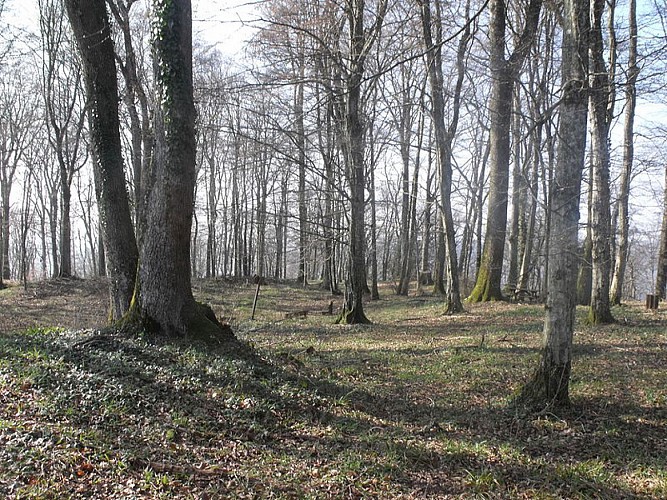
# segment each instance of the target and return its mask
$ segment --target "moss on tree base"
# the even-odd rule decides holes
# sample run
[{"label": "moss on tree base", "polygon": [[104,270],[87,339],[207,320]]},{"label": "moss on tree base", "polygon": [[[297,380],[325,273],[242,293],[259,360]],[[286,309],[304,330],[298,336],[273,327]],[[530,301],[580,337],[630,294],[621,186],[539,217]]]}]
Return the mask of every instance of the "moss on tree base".
[{"label": "moss on tree base", "polygon": [[592,307],[589,308],[588,314],[584,324],[591,326],[606,324],[612,324],[616,322],[615,318],[613,316],[610,311],[603,311],[597,310]]},{"label": "moss on tree base", "polygon": [[237,340],[230,326],[219,322],[210,306],[194,301],[194,306],[186,308],[181,315],[181,325],[164,325],[140,309],[134,300],[127,313],[112,326],[126,333],[134,335],[145,334],[163,337],[181,338],[209,343],[221,343]]},{"label": "moss on tree base", "polygon": [[471,303],[497,301],[503,301],[504,299],[500,286],[496,286],[491,283],[490,272],[483,264],[479,271],[478,278],[475,286],[466,301]]}]

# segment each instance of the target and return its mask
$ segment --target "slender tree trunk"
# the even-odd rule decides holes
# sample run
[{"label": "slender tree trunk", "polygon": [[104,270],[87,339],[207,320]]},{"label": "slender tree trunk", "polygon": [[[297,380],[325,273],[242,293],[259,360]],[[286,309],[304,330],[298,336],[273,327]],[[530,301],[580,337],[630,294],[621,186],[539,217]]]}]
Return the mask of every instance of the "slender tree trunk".
[{"label": "slender tree trunk", "polygon": [[[577,283],[577,301],[578,305],[586,306],[590,306],[592,291],[592,237],[591,230],[592,210],[593,200],[592,202],[593,193],[592,186],[589,186],[587,208],[588,213],[587,217],[586,230],[583,244],[579,256],[579,260]],[[589,167],[589,179],[593,178],[592,167],[592,163]]]},{"label": "slender tree trunk", "polygon": [[285,278],[283,265],[285,248],[284,243],[284,234],[286,230],[287,193],[288,187],[288,176],[285,172],[281,181],[280,200],[280,204],[278,210],[278,216],[276,222],[276,258],[274,274],[274,279],[283,279]]},{"label": "slender tree trunk", "polygon": [[591,233],[592,241],[591,253],[592,271],[591,301],[587,320],[588,324],[601,324],[614,322],[610,305],[610,241],[611,237],[610,190],[610,166],[609,133],[612,115],[609,109],[611,94],[609,77],[603,57],[602,16],[606,0],[593,0],[591,4],[591,16],[592,22],[590,40],[590,58],[593,74],[591,83],[590,106],[591,131],[592,181]]},{"label": "slender tree trunk", "polygon": [[71,215],[71,188],[68,179],[68,174],[63,165],[61,165],[60,181],[61,185],[61,202],[60,211],[61,215],[60,234],[60,268],[59,277],[67,278],[72,276],[72,252]]},{"label": "slender tree trunk", "polygon": [[370,192],[370,196],[369,200],[371,220],[370,235],[371,242],[369,251],[370,255],[371,279],[370,295],[372,300],[379,300],[380,298],[378,283],[377,241],[376,215],[375,184],[375,174],[374,169],[371,169],[369,174],[370,176],[370,184],[369,188]]},{"label": "slender tree trunk", "polygon": [[522,111],[519,90],[515,88],[513,100],[514,112],[512,122],[513,146],[512,185],[512,215],[508,238],[509,248],[509,258],[507,284],[508,289],[518,288],[519,263],[521,258],[520,251],[522,232],[525,222],[526,185],[522,162],[521,149],[522,145],[521,128],[521,119]]},{"label": "slender tree trunk", "polygon": [[350,204],[349,225],[349,261],[345,300],[342,313],[338,321],[342,323],[370,323],[363,310],[363,294],[367,290],[365,252],[365,193],[366,181],[364,159],[364,125],[361,118],[362,112],[362,104],[361,93],[363,81],[365,60],[374,38],[379,35],[387,4],[386,0],[381,0],[373,30],[366,31],[364,27],[364,0],[350,0],[345,8],[349,27],[350,44],[349,65],[345,82],[343,143],[346,160]]},{"label": "slender tree trunk", "polygon": [[58,194],[54,187],[49,199],[50,210],[49,215],[49,224],[51,247],[52,273],[52,277],[58,277],[60,273],[59,268],[58,239]]},{"label": "slender tree trunk", "polygon": [[426,200],[422,220],[422,242],[418,278],[418,293],[422,294],[424,286],[432,284],[432,276],[430,270],[430,251],[432,223],[432,215],[435,204],[435,200],[432,191],[432,186],[435,174],[432,171],[432,163],[429,161],[427,169],[426,194]]},{"label": "slender tree trunk", "polygon": [[10,231],[9,214],[10,210],[9,193],[5,193],[3,188],[2,205],[2,209],[0,215],[0,271],[1,279],[10,280],[9,249],[9,235]]},{"label": "slender tree trunk", "polygon": [[[406,296],[408,295],[410,283],[414,273],[415,263],[414,255],[416,248],[417,227],[416,212],[416,208],[419,184],[419,177],[421,153],[424,122],[424,114],[421,113],[419,124],[417,149],[415,159],[411,186],[408,181],[406,188],[404,181],[404,187],[407,193],[407,211],[405,221],[402,222],[402,234],[401,239],[403,247],[401,269],[401,274],[399,283],[398,294]],[[409,169],[404,169],[404,175],[409,175]]]},{"label": "slender tree trunk", "polygon": [[460,294],[456,242],[451,203],[452,175],[452,142],[457,129],[460,104],[460,97],[465,68],[464,59],[470,34],[469,22],[460,38],[457,55],[457,79],[453,95],[453,114],[449,127],[445,127],[445,110],[440,38],[434,40],[432,32],[434,22],[436,33],[441,33],[441,21],[438,10],[435,18],[432,18],[430,0],[422,0],[421,7],[422,29],[427,52],[428,73],[432,91],[432,116],[439,169],[440,210],[445,244],[444,263],[447,279],[445,290],[445,308],[447,313],[457,313],[463,310]]},{"label": "slender tree trunk", "polygon": [[111,318],[117,320],[128,310],[134,290],[138,255],[130,214],[124,175],[118,111],[118,95],[113,44],[104,0],[65,0],[68,14],[82,58],[88,98],[91,106],[90,125],[94,153],[97,191],[99,195],[100,222],[109,266],[111,309]]},{"label": "slender tree trunk", "polygon": [[295,94],[296,133],[296,137],[298,161],[298,198],[299,220],[299,265],[297,281],[305,287],[307,284],[306,263],[308,223],[308,217],[306,199],[306,162],[304,114],[303,108],[304,104],[304,67],[303,54],[301,53],[299,62],[300,80],[296,87]]},{"label": "slender tree trunk", "polygon": [[150,167],[153,143],[150,121],[149,102],[140,77],[130,24],[130,10],[137,0],[106,0],[108,5],[121,31],[124,51],[124,58],[119,61],[119,67],[125,81],[127,91],[124,96],[124,100],[130,119],[130,129],[132,149],[131,163],[133,172],[133,193],[136,239],[140,242],[145,223],[145,213],[146,195],[150,187],[146,182]]},{"label": "slender tree trunk", "polygon": [[98,225],[98,250],[97,257],[98,261],[97,265],[100,277],[106,277],[108,273],[107,274],[106,261],[106,254],[104,242],[104,231],[101,218]]},{"label": "slender tree trunk", "polygon": [[535,131],[536,136],[533,142],[533,159],[531,169],[531,175],[529,187],[531,197],[531,201],[525,238],[525,248],[521,260],[519,276],[517,287],[518,290],[528,290],[530,274],[532,270],[531,261],[532,263],[533,245],[535,237],[535,232],[538,198],[538,188],[539,166],[541,163],[541,132],[542,126],[538,125]]},{"label": "slender tree trunk", "polygon": [[562,69],[563,97],[560,109],[558,156],[555,174],[551,210],[551,241],[549,249],[549,282],[541,359],[532,378],[523,389],[518,399],[521,403],[537,407],[569,405],[569,385],[572,357],[572,342],[575,314],[576,267],[572,266],[578,253],[577,235],[578,231],[580,190],[586,144],[586,135],[588,100],[588,54],[589,0],[565,0],[563,20]]},{"label": "slender tree trunk", "polygon": [[[0,271],[4,268],[4,259],[5,261],[4,252],[4,234],[3,236],[4,230],[4,217],[2,211],[0,211]],[[4,273],[0,272],[0,284],[0,289],[4,289],[6,286],[4,283]]]},{"label": "slender tree trunk", "polygon": [[632,175],[634,158],[634,123],[636,103],[636,82],[640,72],[637,62],[637,37],[636,0],[629,0],[629,36],[627,81],[625,85],[625,115],[623,149],[623,166],[619,188],[619,198],[617,204],[618,214],[617,218],[618,246],[616,251],[614,269],[610,293],[612,305],[617,305],[621,303],[628,253],[629,241],[629,203],[630,183]]},{"label": "slender tree trunk", "polygon": [[10,220],[9,218],[10,212],[9,189],[7,189],[7,193],[3,193],[2,201],[3,199],[2,213],[0,216],[0,220],[2,224],[2,242],[0,242],[0,247],[2,251],[2,262],[0,267],[3,280],[4,279],[10,279],[11,274],[10,272],[9,255],[10,225]]},{"label": "slender tree trunk", "polygon": [[659,295],[661,299],[667,298],[666,292],[667,286],[667,167],[665,167],[665,184],[663,198],[663,212],[661,226],[656,279],[655,294]]}]

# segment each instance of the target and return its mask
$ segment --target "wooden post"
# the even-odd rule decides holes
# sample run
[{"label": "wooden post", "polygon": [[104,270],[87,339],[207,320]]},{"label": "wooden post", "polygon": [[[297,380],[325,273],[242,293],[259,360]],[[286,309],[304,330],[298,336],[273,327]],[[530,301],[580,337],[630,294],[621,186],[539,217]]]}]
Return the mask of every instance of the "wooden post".
[{"label": "wooden post", "polygon": [[261,277],[257,276],[255,277],[256,285],[256,289],[253,302],[252,312],[251,316],[251,320],[255,320],[255,313],[258,300],[259,293],[262,280]]},{"label": "wooden post", "polygon": [[657,310],[659,306],[659,302],[660,298],[659,295],[650,294],[646,294],[646,309],[653,310]]}]

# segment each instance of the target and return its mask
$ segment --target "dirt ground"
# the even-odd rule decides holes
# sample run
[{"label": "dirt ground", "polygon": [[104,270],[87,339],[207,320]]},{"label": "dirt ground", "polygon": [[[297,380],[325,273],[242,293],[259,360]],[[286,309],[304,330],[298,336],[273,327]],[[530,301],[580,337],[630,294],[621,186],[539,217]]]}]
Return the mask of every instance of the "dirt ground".
[{"label": "dirt ground", "polygon": [[[41,327],[60,327],[74,330],[99,328],[106,325],[109,311],[108,282],[103,278],[84,279],[72,278],[68,279],[55,279],[28,283],[27,290],[19,282],[6,282],[7,288],[0,289],[0,334]],[[193,279],[193,293],[196,299],[210,305],[220,320],[233,326],[249,318],[256,285],[242,281],[233,281],[221,279]],[[294,286],[298,293],[292,293],[292,285],[282,284],[278,286],[267,286],[262,288],[256,318],[264,320],[279,320],[290,314],[297,314],[304,309],[319,314],[328,309],[332,297],[313,286],[307,290]],[[337,311],[342,300],[337,297],[335,306]]]},{"label": "dirt ground", "polygon": [[10,282],[8,287],[0,291],[0,332],[8,332],[46,326],[54,326],[72,329],[88,328],[104,324],[108,314],[108,285],[105,279],[74,279],[58,279],[29,283],[26,291],[21,284]]}]

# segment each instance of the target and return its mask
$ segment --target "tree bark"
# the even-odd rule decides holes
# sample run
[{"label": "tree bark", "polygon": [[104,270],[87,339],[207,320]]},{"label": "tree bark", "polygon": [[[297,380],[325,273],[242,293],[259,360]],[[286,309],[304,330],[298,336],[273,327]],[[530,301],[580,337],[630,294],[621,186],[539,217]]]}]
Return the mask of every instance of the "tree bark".
[{"label": "tree bark", "polygon": [[656,277],[655,294],[660,296],[661,300],[667,298],[666,292],[667,286],[667,166],[665,169],[665,185],[663,193],[663,212],[661,225],[659,249],[658,252],[658,260]]},{"label": "tree bark", "polygon": [[294,106],[295,114],[296,136],[295,140],[297,148],[298,168],[298,200],[299,222],[299,265],[297,282],[305,286],[307,285],[307,260],[306,256],[308,241],[308,213],[306,199],[306,143],[304,117],[304,86],[305,66],[303,40],[299,40],[298,55],[298,81],[295,89]]},{"label": "tree bark", "polygon": [[507,11],[505,0],[491,0],[490,41],[490,63],[492,79],[492,90],[489,102],[489,112],[491,120],[490,145],[490,181],[486,233],[482,259],[475,286],[467,300],[473,302],[502,300],[501,281],[506,233],[510,153],[510,136],[513,88],[536,33],[541,8],[542,0],[531,0],[526,7],[526,21],[515,50],[509,58],[505,59],[505,40]]},{"label": "tree bark", "polygon": [[116,22],[121,31],[124,50],[124,58],[117,57],[119,64],[120,71],[125,81],[126,91],[123,99],[130,118],[130,130],[132,151],[131,162],[133,174],[133,191],[136,240],[141,243],[142,234],[145,224],[145,213],[146,195],[150,187],[145,183],[151,161],[153,142],[150,119],[150,107],[147,95],[141,80],[139,67],[132,37],[130,22],[130,11],[132,7],[138,0],[106,0]]},{"label": "tree bark", "polygon": [[111,316],[113,320],[120,319],[128,310],[134,290],[138,256],[138,252],[130,214],[124,175],[118,109],[118,94],[113,43],[104,0],[65,0],[67,11],[78,45],[82,60],[90,110],[89,116],[96,172],[96,183],[98,187],[100,219],[110,280]]},{"label": "tree bark", "polygon": [[445,309],[447,313],[457,313],[463,311],[460,293],[456,241],[451,202],[452,176],[452,142],[458,126],[461,90],[465,73],[465,56],[470,35],[470,24],[467,22],[459,42],[457,54],[457,77],[452,102],[453,115],[448,128],[445,124],[445,109],[443,76],[442,72],[441,45],[439,38],[434,40],[432,32],[434,21],[436,33],[441,33],[441,22],[439,14],[433,20],[430,0],[421,0],[422,30],[427,53],[428,74],[432,92],[432,118],[439,166],[440,210],[444,232],[445,251],[444,268],[447,279],[445,290]]},{"label": "tree bark", "polygon": [[587,322],[591,324],[601,324],[614,322],[610,305],[610,241],[611,237],[610,190],[610,165],[609,134],[613,107],[611,85],[603,54],[604,49],[602,33],[602,16],[606,0],[593,0],[591,7],[590,61],[592,68],[592,74],[590,87],[591,153],[593,165],[591,187],[593,191],[591,213],[592,259],[592,276],[591,299]]},{"label": "tree bark", "polygon": [[560,109],[558,154],[551,207],[551,240],[549,248],[549,280],[541,359],[532,378],[521,391],[517,402],[533,407],[569,405],[569,384],[572,356],[572,342],[575,314],[576,267],[572,265],[578,253],[577,235],[578,231],[580,191],[585,152],[588,103],[588,52],[589,0],[565,0],[563,20],[562,69],[563,98]]},{"label": "tree bark", "polygon": [[386,0],[380,1],[374,27],[367,32],[364,27],[364,0],[350,0],[346,5],[346,11],[349,28],[350,43],[349,64],[345,81],[343,140],[349,187],[350,210],[349,219],[349,257],[348,274],[343,311],[337,322],[350,324],[359,323],[370,323],[363,310],[363,295],[367,289],[365,259],[365,194],[366,180],[364,160],[364,124],[362,120],[362,104],[361,93],[363,81],[365,60],[369,50],[380,31],[387,4]]},{"label": "tree bark", "polygon": [[192,222],[195,175],[195,114],[192,73],[192,21],[190,0],[175,0],[164,2],[155,0],[153,4],[154,16],[153,36],[154,74],[157,92],[155,122],[155,147],[152,186],[147,205],[147,223],[140,255],[138,280],[132,305],[126,319],[163,335],[184,337],[189,336],[208,340],[220,338],[223,333],[231,337],[231,331],[223,329],[211,309],[196,303],[191,289],[190,244]]},{"label": "tree bark", "polygon": [[637,64],[637,37],[636,0],[629,0],[629,14],[628,18],[629,28],[627,81],[625,85],[625,115],[623,147],[623,165],[619,188],[619,198],[617,203],[618,215],[617,219],[618,237],[618,244],[616,252],[610,295],[611,305],[617,305],[621,303],[628,254],[629,240],[629,197],[634,158],[634,123],[636,103],[636,84],[640,70]]}]

